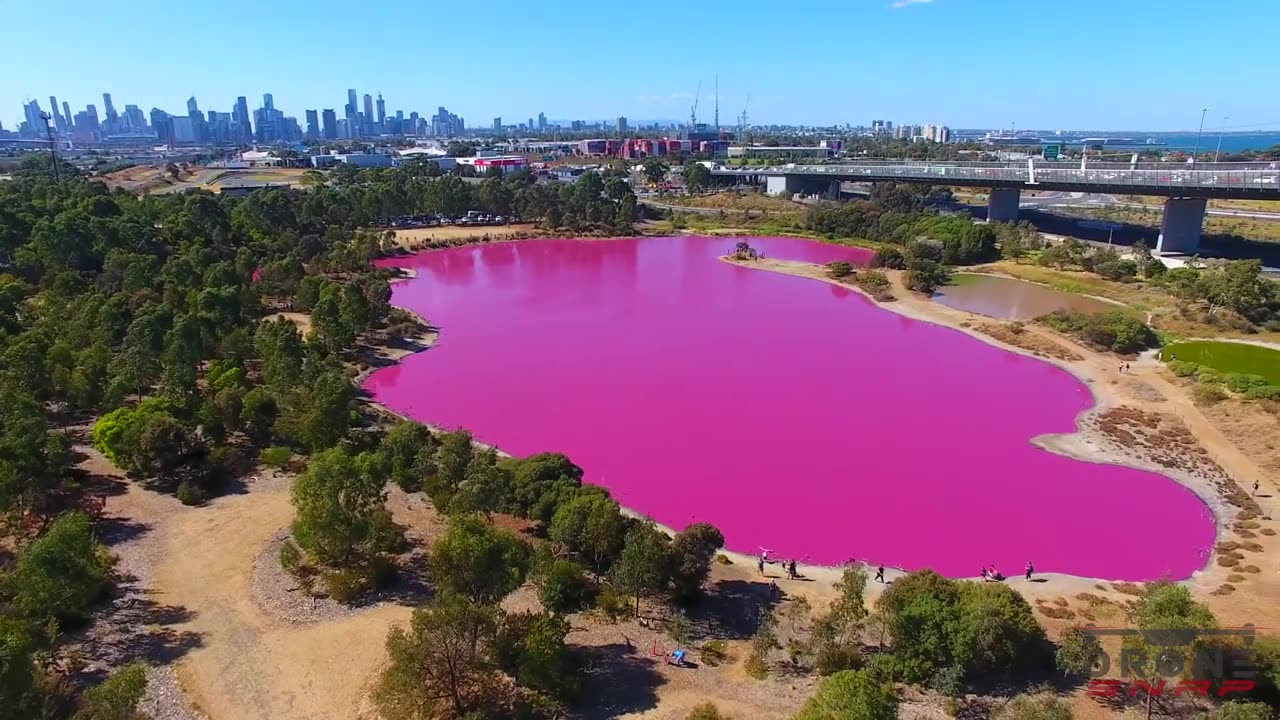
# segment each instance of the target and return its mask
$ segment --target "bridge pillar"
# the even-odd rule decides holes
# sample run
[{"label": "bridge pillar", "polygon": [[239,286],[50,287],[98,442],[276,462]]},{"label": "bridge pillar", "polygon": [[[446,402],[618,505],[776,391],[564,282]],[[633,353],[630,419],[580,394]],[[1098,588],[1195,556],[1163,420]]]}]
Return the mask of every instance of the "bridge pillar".
[{"label": "bridge pillar", "polygon": [[791,175],[770,175],[766,177],[766,194],[772,196],[780,196],[789,197],[794,194],[802,191],[802,186],[799,178]]},{"label": "bridge pillar", "polygon": [[1199,243],[1207,205],[1207,198],[1178,198],[1170,197],[1165,201],[1160,233],[1155,250],[1160,253],[1180,253],[1195,254],[1199,249]]},{"label": "bridge pillar", "polygon": [[988,196],[988,202],[987,221],[992,222],[1013,222],[1017,221],[1020,202],[1020,188],[996,188],[991,190]]}]

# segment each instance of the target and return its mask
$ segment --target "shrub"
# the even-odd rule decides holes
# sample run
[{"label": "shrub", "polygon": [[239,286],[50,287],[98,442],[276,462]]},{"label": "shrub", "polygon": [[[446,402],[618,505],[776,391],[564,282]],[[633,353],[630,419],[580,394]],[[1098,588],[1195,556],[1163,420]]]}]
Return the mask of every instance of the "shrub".
[{"label": "shrub", "polygon": [[899,248],[893,247],[885,247],[876,251],[872,261],[872,266],[877,268],[904,269],[906,266],[906,259],[903,253]]},{"label": "shrub", "polygon": [[878,680],[865,671],[844,671],[824,679],[815,694],[795,716],[795,720],[827,720],[831,718],[855,718],[859,720],[890,720],[898,716],[898,698],[893,685]]},{"label": "shrub", "polygon": [[693,708],[685,720],[729,720],[729,716],[721,713],[717,707],[711,702],[703,702]]},{"label": "shrub", "polygon": [[1122,310],[1111,310],[1098,314],[1087,314],[1070,310],[1056,310],[1036,320],[1057,331],[1072,335],[1093,346],[1119,353],[1134,353],[1159,344],[1159,339],[1149,326],[1136,317]]},{"label": "shrub", "polygon": [[180,483],[176,491],[176,496],[179,501],[188,506],[199,506],[208,500],[208,494],[203,487],[196,483],[187,480]]},{"label": "shrub", "polygon": [[928,684],[930,689],[946,697],[958,697],[964,694],[965,690],[964,677],[964,669],[955,665],[939,668],[930,678]]},{"label": "shrub", "polygon": [[13,609],[19,614],[42,624],[51,619],[77,619],[86,617],[92,605],[102,597],[107,587],[112,561],[106,550],[94,540],[88,519],[83,513],[75,512],[62,515],[53,521],[42,535],[23,550],[9,573],[0,576],[0,595],[7,596]]},{"label": "shrub", "polygon": [[147,666],[139,661],[120,668],[99,685],[86,691],[82,697],[80,707],[73,720],[141,720],[146,717],[136,709],[143,698],[147,682],[146,678]]},{"label": "shrub", "polygon": [[842,279],[852,274],[854,270],[851,264],[845,261],[835,261],[827,264],[827,272],[828,276],[834,279]]},{"label": "shrub", "polygon": [[350,568],[333,571],[326,575],[324,579],[325,586],[329,596],[334,600],[341,603],[351,603],[369,591],[370,586],[367,574],[358,568]]},{"label": "shrub", "polygon": [[366,570],[366,575],[371,586],[375,589],[384,589],[395,583],[399,576],[399,568],[394,559],[383,555],[377,555],[370,560]]},{"label": "shrub", "polygon": [[726,642],[722,640],[715,639],[703,643],[699,650],[700,657],[705,664],[714,667],[721,665],[728,660],[728,646]]},{"label": "shrub", "polygon": [[888,277],[882,272],[878,270],[865,270],[855,276],[854,281],[858,286],[879,302],[889,301],[894,299]]},{"label": "shrub", "polygon": [[1166,364],[1169,369],[1176,377],[1189,377],[1197,374],[1201,367],[1196,363],[1188,361],[1173,360]]},{"label": "shrub", "polygon": [[908,263],[904,281],[908,288],[917,292],[927,295],[932,295],[938,287],[945,285],[949,280],[949,274],[945,267],[935,261],[924,258],[912,258]]},{"label": "shrub", "polygon": [[569,612],[579,609],[588,597],[589,589],[588,581],[581,566],[567,559],[556,559],[549,565],[541,582],[539,590],[539,599],[545,608],[554,612]]},{"label": "shrub", "polygon": [[1209,405],[1215,404],[1229,397],[1228,393],[1219,385],[1215,384],[1198,384],[1193,391],[1193,397],[1196,403],[1200,404]]},{"label": "shrub", "polygon": [[618,592],[610,586],[604,586],[596,596],[596,608],[607,618],[612,621],[616,621],[622,618],[629,617],[633,614],[632,602],[630,598]]},{"label": "shrub", "polygon": [[1069,705],[1063,700],[1051,694],[1043,693],[1039,694],[1024,694],[1016,697],[992,714],[993,720],[1071,720],[1072,714]]},{"label": "shrub", "polygon": [[293,542],[286,540],[281,546],[279,553],[279,559],[282,567],[292,575],[298,575],[303,572],[306,566],[305,560],[301,552]]},{"label": "shrub", "polygon": [[261,462],[265,465],[279,469],[283,469],[288,466],[293,454],[290,448],[283,446],[272,446],[261,451],[260,456]]},{"label": "shrub", "polygon": [[1264,387],[1268,385],[1266,378],[1255,374],[1227,373],[1224,377],[1227,386],[1233,391],[1239,393],[1246,393],[1251,389],[1255,387]]},{"label": "shrub", "polygon": [[1249,388],[1245,394],[1249,399],[1266,400],[1280,400],[1280,386],[1266,385],[1262,386],[1256,386]]}]

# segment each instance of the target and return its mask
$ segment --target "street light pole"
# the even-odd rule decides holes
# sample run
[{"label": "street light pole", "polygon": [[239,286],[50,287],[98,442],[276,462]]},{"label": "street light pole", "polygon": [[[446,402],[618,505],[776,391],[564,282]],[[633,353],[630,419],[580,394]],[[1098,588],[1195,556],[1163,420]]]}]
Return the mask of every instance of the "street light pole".
[{"label": "street light pole", "polygon": [[1208,110],[1207,108],[1202,110],[1202,114],[1196,142],[1192,157],[1192,162],[1194,162],[1197,156],[1203,130],[1204,120]]},{"label": "street light pole", "polygon": [[1224,132],[1226,126],[1226,122],[1230,120],[1230,116],[1224,116],[1220,129],[1217,147],[1214,158],[1214,164],[1218,162]]}]

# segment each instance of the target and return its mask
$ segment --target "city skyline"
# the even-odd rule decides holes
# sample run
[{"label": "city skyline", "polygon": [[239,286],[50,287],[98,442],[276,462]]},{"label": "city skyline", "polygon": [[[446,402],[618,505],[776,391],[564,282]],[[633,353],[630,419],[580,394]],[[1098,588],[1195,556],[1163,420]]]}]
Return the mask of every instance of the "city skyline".
[{"label": "city skyline", "polygon": [[[476,44],[471,33],[476,20],[465,8],[435,7],[427,17],[407,2],[385,2],[373,12],[355,52],[335,52],[331,39],[344,28],[331,20],[341,5],[324,0],[304,4],[292,0],[261,8],[250,22],[234,13],[216,13],[197,24],[138,9],[62,3],[75,24],[49,27],[58,10],[21,4],[10,11],[10,56],[41,58],[0,78],[0,119],[11,129],[24,100],[55,94],[80,106],[103,93],[175,112],[192,93],[209,107],[225,108],[239,96],[258,97],[274,89],[277,105],[301,120],[306,109],[334,108],[342,116],[342,89],[358,87],[361,112],[365,93],[394,98],[393,106],[428,114],[442,104],[482,128],[494,117],[523,119],[540,110],[561,119],[687,119],[700,81],[699,118],[713,122],[713,84],[718,74],[721,126],[733,126],[750,93],[752,121],[761,124],[824,125],[863,124],[875,117],[941,121],[955,127],[1172,131],[1196,129],[1202,107],[1212,109],[1209,126],[1229,115],[1235,128],[1280,129],[1280,99],[1256,89],[1267,86],[1271,61],[1264,43],[1233,43],[1206,36],[1203,23],[1145,0],[1123,4],[1085,0],[1060,9],[991,0],[980,7],[954,0],[907,4],[862,0],[815,15],[765,15],[763,2],[711,16],[714,32],[653,32],[627,9],[573,3],[551,17],[524,17],[522,6],[498,0],[497,17],[508,6],[522,20],[485,24],[486,43]],[[1226,26],[1263,26],[1280,20],[1280,7],[1215,7],[1214,22]],[[101,39],[113,36],[149,38],[100,50]],[[647,11],[660,18],[688,9],[661,2]],[[1203,58],[1231,57],[1231,73]],[[587,25],[622,29],[621,33],[583,32]],[[1115,27],[1142,28],[1117,40]],[[269,42],[259,36],[262,27],[272,28]]]}]

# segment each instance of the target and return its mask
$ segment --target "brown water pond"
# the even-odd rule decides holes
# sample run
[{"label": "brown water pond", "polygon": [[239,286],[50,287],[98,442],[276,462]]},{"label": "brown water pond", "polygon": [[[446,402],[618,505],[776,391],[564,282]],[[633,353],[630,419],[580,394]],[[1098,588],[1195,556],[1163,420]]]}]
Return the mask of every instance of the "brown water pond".
[{"label": "brown water pond", "polygon": [[1064,292],[1045,286],[1017,279],[976,273],[955,273],[950,284],[941,288],[933,295],[933,300],[950,307],[1006,320],[1029,320],[1059,309],[1068,309],[1088,313],[1097,313],[1122,306],[1088,296]]}]

